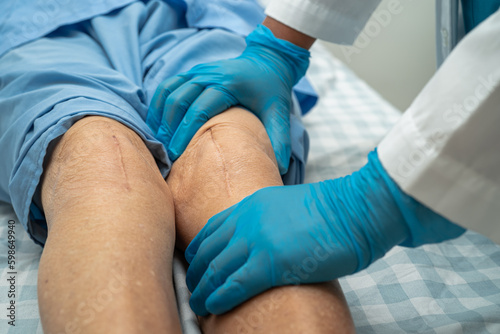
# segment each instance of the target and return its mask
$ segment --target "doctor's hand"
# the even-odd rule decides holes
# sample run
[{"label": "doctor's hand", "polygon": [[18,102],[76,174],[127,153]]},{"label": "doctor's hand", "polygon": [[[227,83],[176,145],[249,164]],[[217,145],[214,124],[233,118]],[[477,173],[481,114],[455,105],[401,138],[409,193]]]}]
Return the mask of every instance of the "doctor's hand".
[{"label": "doctor's hand", "polygon": [[205,316],[209,313],[220,314],[228,311],[252,297],[272,287],[291,284],[323,282],[351,274],[363,269],[382,256],[395,245],[416,246],[425,243],[441,241],[459,236],[464,230],[440,216],[402,192],[387,174],[379,161],[376,151],[369,154],[369,162],[359,171],[347,177],[313,184],[264,188],[210,219],[208,223],[192,241],[185,252],[186,259],[190,264],[187,274],[187,286],[193,292],[190,304],[195,313]]},{"label": "doctor's hand", "polygon": [[292,88],[304,75],[309,64],[309,51],[286,41],[276,38],[270,30],[261,25],[246,38],[247,46],[243,53],[237,58],[198,65],[187,72],[168,79],[159,85],[151,102],[146,121],[156,135],[155,137],[168,148],[169,157],[174,161],[181,155],[198,129],[209,119],[235,105],[240,105],[257,115],[264,125],[270,138],[278,163],[281,175],[287,172],[291,153],[290,126],[289,115],[291,107],[291,96]]}]

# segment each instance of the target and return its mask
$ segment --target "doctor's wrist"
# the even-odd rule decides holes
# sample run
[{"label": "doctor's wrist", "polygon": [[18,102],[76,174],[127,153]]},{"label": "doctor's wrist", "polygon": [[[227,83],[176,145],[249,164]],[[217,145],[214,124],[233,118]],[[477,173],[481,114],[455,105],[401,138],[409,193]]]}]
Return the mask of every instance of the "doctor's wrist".
[{"label": "doctor's wrist", "polygon": [[292,28],[270,17],[266,17],[262,24],[271,30],[274,36],[279,39],[285,40],[294,44],[300,47],[308,50],[312,45],[316,39]]}]

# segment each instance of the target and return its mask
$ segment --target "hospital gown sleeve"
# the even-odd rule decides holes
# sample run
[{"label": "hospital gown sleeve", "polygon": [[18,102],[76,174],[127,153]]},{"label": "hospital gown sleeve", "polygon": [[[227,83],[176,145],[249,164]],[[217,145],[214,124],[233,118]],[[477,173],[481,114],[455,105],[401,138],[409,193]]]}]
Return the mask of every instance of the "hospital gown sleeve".
[{"label": "hospital gown sleeve", "polygon": [[500,156],[498,146],[500,139],[500,38],[500,11],[497,11],[462,40],[404,114],[399,122],[382,141],[379,147],[380,160],[388,173],[405,192],[455,223],[483,234],[500,244]]},{"label": "hospital gown sleeve", "polygon": [[351,45],[353,43],[380,2],[380,0],[274,0],[266,7],[266,14],[271,17],[303,33],[315,38],[339,44]]}]

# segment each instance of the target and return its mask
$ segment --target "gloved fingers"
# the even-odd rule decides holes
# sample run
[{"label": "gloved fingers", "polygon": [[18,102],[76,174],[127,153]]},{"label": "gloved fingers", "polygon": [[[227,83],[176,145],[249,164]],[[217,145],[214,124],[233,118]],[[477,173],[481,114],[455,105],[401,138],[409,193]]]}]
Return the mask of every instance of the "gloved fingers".
[{"label": "gloved fingers", "polygon": [[197,235],[193,239],[188,246],[185,251],[185,257],[188,263],[192,263],[193,259],[197,253],[202,242],[207,238],[213,234],[226,220],[231,214],[238,204],[238,203],[234,205],[210,218],[207,223]]},{"label": "gloved fingers", "polygon": [[265,127],[276,157],[280,174],[284,175],[288,170],[291,154],[290,116],[290,106],[282,102],[275,102],[261,115],[261,120]]},{"label": "gloved fingers", "polygon": [[255,296],[271,288],[271,284],[265,278],[269,273],[263,272],[263,270],[251,257],[246,264],[226,279],[225,283],[212,293],[205,301],[205,307],[207,312],[218,315],[222,314],[231,310],[242,303]]},{"label": "gloved fingers", "polygon": [[[167,123],[165,123],[162,121],[160,126],[155,136],[155,138],[165,146],[169,144],[172,137],[173,132],[172,130]],[[171,159],[173,162],[172,158]]]},{"label": "gloved fingers", "polygon": [[146,118],[146,123],[151,129],[155,135],[156,135],[160,126],[163,115],[165,102],[168,96],[179,87],[189,80],[186,76],[178,75],[167,79],[159,84],[151,101]]},{"label": "gloved fingers", "polygon": [[211,262],[209,267],[202,277],[199,284],[194,291],[190,299],[190,303],[191,307],[196,314],[204,316],[208,314],[205,305],[206,299],[225,282],[227,278],[242,266],[244,265],[248,258],[248,250],[245,243],[240,242],[230,245]]},{"label": "gloved fingers", "polygon": [[175,160],[182,154],[197,131],[211,118],[224,111],[229,108],[229,107],[238,103],[234,97],[225,91],[215,87],[207,87],[190,106],[181,122],[175,132],[168,148],[168,155]]},{"label": "gloved fingers", "polygon": [[226,247],[231,240],[232,236],[233,236],[235,227],[233,226],[224,226],[217,230],[217,232],[207,237],[201,244],[196,255],[192,260],[187,271],[186,280],[187,285],[190,291],[194,290],[207,270],[210,264]]},{"label": "gloved fingers", "polygon": [[227,63],[227,60],[218,60],[213,62],[197,64],[189,70],[189,73],[195,76],[201,77],[201,76],[213,78],[215,76],[216,76],[220,75],[221,71],[221,67],[225,67],[224,66],[223,64]]},{"label": "gloved fingers", "polygon": [[[165,101],[163,109],[163,115],[161,119],[161,124],[160,126],[165,134],[161,142],[168,147],[175,132],[189,107],[202,92],[205,87],[196,82],[188,81],[171,93]],[[174,161],[179,157],[175,157],[170,156],[170,160]]]}]

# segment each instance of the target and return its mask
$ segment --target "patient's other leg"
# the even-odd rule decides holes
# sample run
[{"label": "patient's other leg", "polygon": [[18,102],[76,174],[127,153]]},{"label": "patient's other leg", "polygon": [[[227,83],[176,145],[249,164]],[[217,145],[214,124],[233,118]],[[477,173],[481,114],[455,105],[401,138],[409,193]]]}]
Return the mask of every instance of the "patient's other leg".
[{"label": "patient's other leg", "polygon": [[157,167],[153,157],[137,134],[118,122],[101,117],[90,116],[78,121],[57,143],[46,167],[42,187],[42,200],[48,224],[48,237],[41,259],[38,278],[38,291],[40,314],[45,333],[180,333],[180,329],[172,283],[171,266],[175,239],[173,202],[170,192]]},{"label": "patient's other leg", "polygon": [[[262,124],[253,114],[241,109],[233,108],[211,119],[199,130],[184,153],[175,163],[167,180],[174,198],[176,218],[177,244],[184,249],[204,225],[210,217],[236,203],[262,187],[282,185],[273,151],[268,137]],[[353,331],[353,326],[349,311],[339,286],[336,282],[320,284],[282,287],[270,290],[254,298],[232,311],[222,316],[211,316],[202,320],[202,326],[206,334],[215,333],[338,333]]]}]

